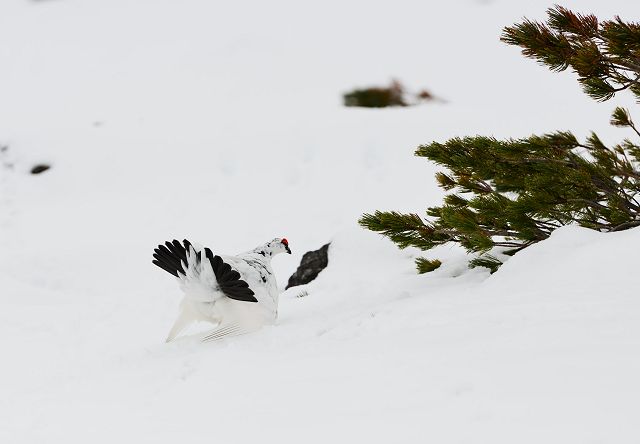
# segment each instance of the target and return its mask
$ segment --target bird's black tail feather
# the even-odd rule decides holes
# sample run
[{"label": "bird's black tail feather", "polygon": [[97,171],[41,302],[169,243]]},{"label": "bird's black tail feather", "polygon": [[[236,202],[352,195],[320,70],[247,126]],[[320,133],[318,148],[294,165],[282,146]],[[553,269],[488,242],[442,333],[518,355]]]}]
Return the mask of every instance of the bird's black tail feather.
[{"label": "bird's black tail feather", "polygon": [[179,241],[175,240],[171,242],[167,241],[164,245],[159,245],[154,251],[153,257],[154,257],[153,263],[176,277],[180,277],[178,273],[185,275],[185,270],[188,266],[187,261],[187,251],[191,246],[190,242],[185,239],[182,245]]},{"label": "bird's black tail feather", "polygon": [[[228,297],[235,300],[250,302],[258,302],[246,281],[240,279],[241,275],[228,264],[224,262],[220,256],[214,255],[209,248],[205,248],[205,255],[211,266],[221,291]],[[185,239],[182,244],[178,240],[168,241],[163,245],[159,245],[154,251],[152,263],[176,277],[180,277],[185,275],[185,269],[188,268],[187,251],[190,251],[191,243]],[[201,253],[197,252],[195,257],[196,265],[200,265],[201,259]]]}]

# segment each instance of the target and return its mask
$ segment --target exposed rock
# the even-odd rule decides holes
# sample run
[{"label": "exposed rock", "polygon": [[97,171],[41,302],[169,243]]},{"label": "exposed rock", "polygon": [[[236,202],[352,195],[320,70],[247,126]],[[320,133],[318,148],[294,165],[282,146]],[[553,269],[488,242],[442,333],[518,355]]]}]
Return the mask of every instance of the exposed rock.
[{"label": "exposed rock", "polygon": [[328,251],[330,244],[329,243],[314,251],[310,251],[304,254],[300,264],[296,271],[289,279],[286,289],[296,286],[306,284],[314,280],[323,269],[327,267],[328,263]]},{"label": "exposed rock", "polygon": [[37,164],[39,165],[35,165],[31,170],[31,174],[39,174],[51,168],[51,166],[46,164]]},{"label": "exposed rock", "polygon": [[8,155],[9,147],[8,145],[0,145],[0,163],[3,168],[11,170],[14,168],[14,164],[10,161],[7,159],[9,159]]}]

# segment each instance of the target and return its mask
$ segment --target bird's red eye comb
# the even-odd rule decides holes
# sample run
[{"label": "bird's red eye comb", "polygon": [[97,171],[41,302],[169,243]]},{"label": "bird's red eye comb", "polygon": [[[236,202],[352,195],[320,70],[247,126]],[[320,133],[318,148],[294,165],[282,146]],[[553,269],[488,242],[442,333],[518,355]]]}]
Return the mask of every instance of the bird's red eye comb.
[{"label": "bird's red eye comb", "polygon": [[284,238],[280,241],[286,246],[288,246],[288,240],[285,238]]}]

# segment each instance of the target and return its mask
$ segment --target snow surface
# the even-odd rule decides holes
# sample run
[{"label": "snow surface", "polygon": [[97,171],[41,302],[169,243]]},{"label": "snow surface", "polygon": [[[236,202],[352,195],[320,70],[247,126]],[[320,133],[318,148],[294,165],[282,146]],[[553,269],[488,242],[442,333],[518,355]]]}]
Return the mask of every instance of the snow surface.
[{"label": "snow surface", "polygon": [[[480,134],[515,137],[567,128],[584,137],[593,128],[608,142],[632,135],[605,125],[614,105],[634,106],[629,96],[599,105],[583,95],[571,74],[552,74],[497,41],[501,28],[524,17],[543,18],[548,2],[467,1],[437,2],[397,1],[256,2],[81,0],[2,0],[0,8],[0,144],[10,147],[0,155],[0,443],[226,442],[640,443],[640,303],[637,298],[640,229],[606,235],[566,226],[544,242],[519,253],[491,277],[482,269],[467,270],[465,254],[452,246],[430,254],[445,261],[432,275],[415,275],[415,250],[397,250],[390,242],[355,226],[360,213],[377,209],[420,211],[442,198],[432,175],[438,168],[412,156],[416,145],[454,136]],[[276,236],[288,237],[295,255],[273,260],[282,287],[304,253],[331,240],[330,265],[312,284],[282,293],[279,325],[229,341],[201,345],[196,334],[166,345],[162,342],[177,313],[179,293],[175,280],[150,264],[153,246],[168,238],[190,238],[223,253],[241,252]],[[340,93],[354,87],[386,83],[394,75],[414,89],[426,88],[448,102],[403,109],[344,109]],[[564,1],[575,10],[639,21],[637,1]],[[27,173],[38,162],[51,162],[53,169],[35,177]]]}]

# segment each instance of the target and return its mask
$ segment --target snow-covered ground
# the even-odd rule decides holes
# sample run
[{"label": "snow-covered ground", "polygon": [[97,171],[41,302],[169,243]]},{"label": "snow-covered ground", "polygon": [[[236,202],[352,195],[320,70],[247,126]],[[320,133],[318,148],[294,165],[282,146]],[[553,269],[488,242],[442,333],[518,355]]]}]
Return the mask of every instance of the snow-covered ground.
[{"label": "snow-covered ground", "polygon": [[[446,263],[432,275],[415,275],[413,250],[398,251],[389,241],[356,227],[361,212],[383,209],[421,211],[442,197],[432,177],[437,168],[411,156],[417,144],[470,133],[512,137],[569,128],[582,137],[592,128],[609,142],[631,135],[605,125],[614,105],[635,106],[627,96],[599,105],[583,95],[571,74],[551,74],[498,41],[501,28],[526,16],[541,19],[549,3],[540,1],[364,2],[330,0],[326,2],[169,0],[2,0],[0,8],[0,147],[0,208],[0,443],[250,442],[640,443],[640,302],[637,297],[640,229],[606,235],[566,226],[548,240],[516,255],[495,274],[465,268],[466,255],[453,247],[433,253]],[[282,287],[304,253],[331,240],[330,266],[307,288],[293,288],[282,294],[279,325],[220,343],[200,344],[196,333],[170,344],[162,343],[177,313],[179,294],[175,281],[150,263],[153,247],[168,238],[190,238],[223,253],[241,252],[275,236],[287,237],[295,254],[273,261]],[[354,87],[386,83],[393,75],[414,89],[426,88],[448,102],[403,109],[368,110],[342,108],[341,93]],[[579,11],[640,21],[636,1],[565,1]],[[53,169],[35,177],[27,173],[37,162],[51,162]]]}]

